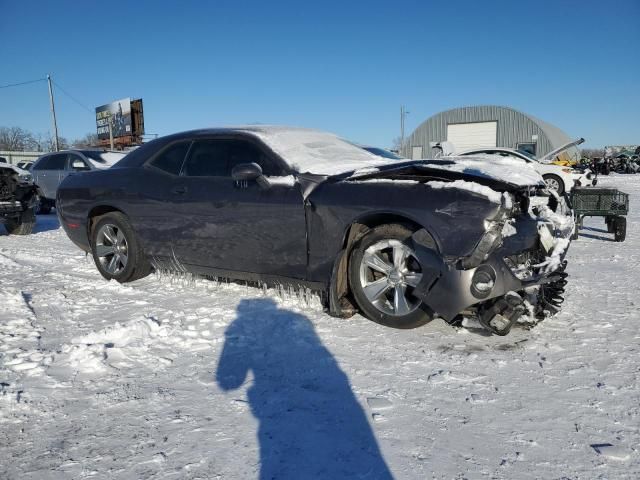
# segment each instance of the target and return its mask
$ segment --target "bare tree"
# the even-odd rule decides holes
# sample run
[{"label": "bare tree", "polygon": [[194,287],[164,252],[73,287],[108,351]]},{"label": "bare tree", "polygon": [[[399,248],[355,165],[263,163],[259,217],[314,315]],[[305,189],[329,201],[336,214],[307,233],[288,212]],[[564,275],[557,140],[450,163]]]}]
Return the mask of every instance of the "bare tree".
[{"label": "bare tree", "polygon": [[395,137],[392,141],[392,150],[397,152],[401,152],[402,148],[402,141],[401,137]]},{"label": "bare tree", "polygon": [[0,127],[0,150],[21,151],[29,150],[33,148],[35,143],[33,135],[29,132],[19,127]]},{"label": "bare tree", "polygon": [[593,158],[600,158],[604,157],[606,151],[602,148],[588,148],[586,149],[581,149],[581,155],[582,157]]},{"label": "bare tree", "polygon": [[76,148],[83,148],[94,147],[98,146],[98,138],[97,134],[93,133],[87,133],[84,137],[77,139],[72,142],[72,146]]}]

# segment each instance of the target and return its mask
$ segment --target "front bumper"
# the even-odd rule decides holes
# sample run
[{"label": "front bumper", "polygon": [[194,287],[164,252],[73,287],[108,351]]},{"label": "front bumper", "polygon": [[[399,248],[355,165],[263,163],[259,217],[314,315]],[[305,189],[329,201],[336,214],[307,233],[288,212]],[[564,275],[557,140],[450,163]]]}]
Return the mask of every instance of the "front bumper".
[{"label": "front bumper", "polygon": [[25,209],[20,201],[0,201],[0,215],[7,214],[12,214],[21,213]]},{"label": "front bumper", "polygon": [[[448,322],[452,322],[460,314],[471,309],[480,310],[497,298],[503,297],[510,292],[523,292],[527,289],[560,281],[564,279],[564,258],[567,252],[573,223],[572,218],[568,217],[560,229],[557,224],[548,219],[523,219],[516,225],[517,235],[503,239],[502,245],[488,256],[483,263],[474,268],[462,269],[458,264],[445,264],[440,256],[414,238],[415,250],[423,267],[423,279],[414,292],[427,306]],[[476,287],[479,278],[492,280],[483,282],[481,291]],[[543,229],[548,229],[546,235]]]},{"label": "front bumper", "polygon": [[29,205],[25,205],[21,202],[17,200],[12,201],[0,201],[0,223],[5,221],[7,219],[20,217],[21,214],[31,206]]}]

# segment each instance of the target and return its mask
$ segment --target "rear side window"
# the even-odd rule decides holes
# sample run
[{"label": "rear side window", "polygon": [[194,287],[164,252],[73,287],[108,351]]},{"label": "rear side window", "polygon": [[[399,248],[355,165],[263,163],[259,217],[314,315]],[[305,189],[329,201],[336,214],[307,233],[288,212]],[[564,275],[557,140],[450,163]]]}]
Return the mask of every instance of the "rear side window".
[{"label": "rear side window", "polygon": [[190,141],[183,141],[172,145],[165,150],[151,162],[153,166],[168,173],[175,175],[179,175],[182,165],[190,144]]},{"label": "rear side window", "polygon": [[36,170],[64,170],[66,165],[67,154],[56,154],[45,157],[38,162],[37,168],[33,168]]},{"label": "rear side window", "polygon": [[277,175],[281,173],[271,160],[255,145],[247,141],[226,139],[214,139],[210,140],[195,141],[183,168],[183,176],[219,176],[230,177],[232,169],[237,165],[245,163],[256,163],[260,165],[265,175]]}]

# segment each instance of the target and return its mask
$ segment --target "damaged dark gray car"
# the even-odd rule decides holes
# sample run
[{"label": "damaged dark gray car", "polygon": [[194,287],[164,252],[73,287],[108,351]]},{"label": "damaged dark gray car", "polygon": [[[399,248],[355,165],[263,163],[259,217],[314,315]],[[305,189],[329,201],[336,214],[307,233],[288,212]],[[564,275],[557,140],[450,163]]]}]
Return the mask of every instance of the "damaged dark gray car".
[{"label": "damaged dark gray car", "polygon": [[502,165],[469,158],[459,161],[399,161],[377,156],[329,133],[286,127],[252,126],[192,131],[164,137],[138,148],[109,170],[70,175],[58,189],[58,215],[67,234],[79,247],[92,254],[98,269],[105,278],[127,283],[160,268],[267,284],[294,284],[320,292],[330,314],[346,318],[358,311],[380,324],[398,328],[414,328],[438,316],[453,324],[464,316],[475,317],[492,332],[505,335],[519,318],[557,312],[566,280],[564,257],[573,228],[572,217],[563,215],[558,197],[548,192],[541,177],[524,163],[507,160]]},{"label": "damaged dark gray car", "polygon": [[4,223],[6,229],[9,234],[26,235],[32,233],[36,220],[37,191],[30,173],[26,171],[9,164],[0,163],[0,223]]}]

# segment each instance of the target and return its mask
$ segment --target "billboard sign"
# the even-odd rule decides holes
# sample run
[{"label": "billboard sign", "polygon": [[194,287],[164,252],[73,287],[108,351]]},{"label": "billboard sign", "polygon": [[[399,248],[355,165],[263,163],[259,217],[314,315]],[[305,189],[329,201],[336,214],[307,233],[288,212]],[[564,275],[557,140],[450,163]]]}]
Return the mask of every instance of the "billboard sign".
[{"label": "billboard sign", "polygon": [[111,117],[111,125],[114,138],[133,135],[132,134],[131,98],[125,98],[96,108],[96,122],[98,139],[107,141],[110,137],[109,130],[109,120]]}]

